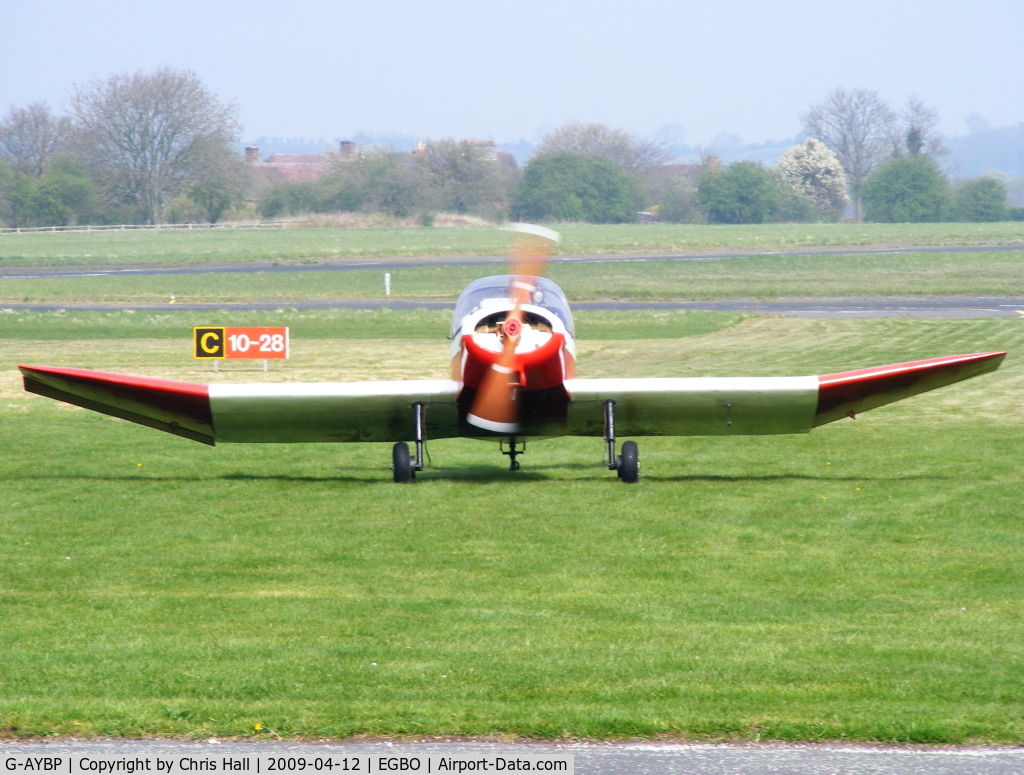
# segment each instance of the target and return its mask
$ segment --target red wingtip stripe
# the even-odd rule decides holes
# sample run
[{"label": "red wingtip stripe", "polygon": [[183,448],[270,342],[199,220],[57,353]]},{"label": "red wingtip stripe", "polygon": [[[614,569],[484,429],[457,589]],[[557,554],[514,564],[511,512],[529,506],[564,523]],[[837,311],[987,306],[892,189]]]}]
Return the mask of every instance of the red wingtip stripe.
[{"label": "red wingtip stripe", "polygon": [[819,425],[855,413],[878,407],[888,403],[997,369],[1006,355],[1004,351],[951,356],[855,370],[819,376],[819,396],[815,424]]},{"label": "red wingtip stripe", "polygon": [[928,372],[943,368],[960,365],[983,363],[996,358],[1004,358],[1007,352],[998,352],[978,353],[943,357],[861,369],[819,376],[819,382],[822,387],[868,379],[875,379],[889,375]]},{"label": "red wingtip stripe", "polygon": [[205,384],[128,375],[73,368],[25,365],[19,367],[26,379],[26,389],[30,379],[75,394],[75,386],[100,389],[138,404],[167,412],[173,415],[181,415],[205,426],[212,427],[212,416],[209,397],[209,386]]}]

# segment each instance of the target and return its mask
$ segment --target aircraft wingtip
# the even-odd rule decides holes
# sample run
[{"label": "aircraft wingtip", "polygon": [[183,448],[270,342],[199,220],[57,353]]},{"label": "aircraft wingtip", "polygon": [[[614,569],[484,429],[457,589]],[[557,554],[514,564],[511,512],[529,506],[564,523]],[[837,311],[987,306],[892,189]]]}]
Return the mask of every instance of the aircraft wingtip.
[{"label": "aircraft wingtip", "polygon": [[1006,356],[1005,350],[942,357],[835,373],[819,376],[819,398],[814,425],[820,425],[940,387],[997,370]]}]

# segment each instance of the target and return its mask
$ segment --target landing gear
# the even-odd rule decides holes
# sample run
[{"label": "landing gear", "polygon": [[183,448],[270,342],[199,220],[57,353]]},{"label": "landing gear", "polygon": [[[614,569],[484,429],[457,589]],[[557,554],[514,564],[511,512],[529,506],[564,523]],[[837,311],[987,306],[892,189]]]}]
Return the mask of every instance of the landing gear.
[{"label": "landing gear", "polygon": [[609,400],[605,402],[605,429],[604,440],[607,446],[607,456],[606,465],[611,470],[615,470],[620,480],[626,483],[637,483],[639,479],[639,467],[638,448],[636,442],[628,441],[623,443],[621,456],[616,456],[615,446],[616,448],[614,418],[614,401]]},{"label": "landing gear", "polygon": [[398,442],[393,447],[392,458],[393,481],[397,483],[411,483],[415,478],[416,471],[421,471],[425,468],[424,459],[425,455],[426,433],[425,406],[418,402],[413,405],[415,425],[415,442],[416,454],[414,459],[411,455],[407,442]]},{"label": "landing gear", "polygon": [[620,479],[626,483],[637,483],[639,480],[639,471],[638,448],[636,443],[632,441],[623,442],[621,454],[617,461],[617,472]]},{"label": "landing gear", "polygon": [[393,447],[392,455],[393,463],[393,481],[396,483],[410,483],[414,480],[416,468],[411,456],[408,444],[404,442],[398,442]]},{"label": "landing gear", "polygon": [[519,455],[525,452],[526,448],[525,442],[521,443],[521,448],[517,449],[517,440],[515,436],[509,436],[509,450],[504,450],[502,442],[499,442],[500,447],[503,455],[509,456],[510,460],[509,471],[519,471],[520,465],[516,458]]}]

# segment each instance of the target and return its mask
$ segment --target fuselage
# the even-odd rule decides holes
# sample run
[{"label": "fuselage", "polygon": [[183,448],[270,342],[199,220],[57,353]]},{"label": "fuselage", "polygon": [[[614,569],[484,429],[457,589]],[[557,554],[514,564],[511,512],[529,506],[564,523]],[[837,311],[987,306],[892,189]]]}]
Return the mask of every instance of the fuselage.
[{"label": "fuselage", "polygon": [[528,301],[519,305],[522,315],[522,331],[517,338],[508,377],[517,392],[523,433],[532,435],[544,432],[544,428],[564,424],[569,398],[564,382],[575,377],[575,344],[572,317],[565,295],[556,284],[546,279],[533,277],[526,280],[508,275],[483,278],[472,283],[462,292],[456,305],[451,332],[451,377],[459,386],[458,398],[459,416],[465,435],[488,436],[488,431],[467,425],[466,418],[486,375],[494,368],[502,353],[505,341],[502,324],[515,307],[516,283],[528,283],[530,287],[519,286],[519,294],[526,290]]}]

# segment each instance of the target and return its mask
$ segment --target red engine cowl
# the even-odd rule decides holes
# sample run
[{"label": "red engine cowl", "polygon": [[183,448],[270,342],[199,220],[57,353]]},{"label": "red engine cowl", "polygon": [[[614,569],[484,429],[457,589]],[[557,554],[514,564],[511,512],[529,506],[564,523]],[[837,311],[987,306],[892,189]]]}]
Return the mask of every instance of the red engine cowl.
[{"label": "red engine cowl", "polygon": [[[512,368],[518,375],[519,385],[529,390],[541,390],[559,386],[568,378],[574,376],[571,362],[571,356],[564,352],[564,338],[562,334],[555,333],[541,346],[533,350],[514,354]],[[461,380],[465,386],[479,390],[485,375],[500,356],[500,353],[482,347],[475,342],[472,335],[465,335],[462,341],[463,351]]]}]

